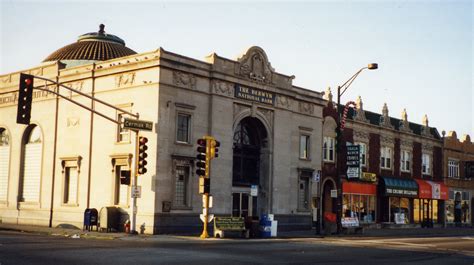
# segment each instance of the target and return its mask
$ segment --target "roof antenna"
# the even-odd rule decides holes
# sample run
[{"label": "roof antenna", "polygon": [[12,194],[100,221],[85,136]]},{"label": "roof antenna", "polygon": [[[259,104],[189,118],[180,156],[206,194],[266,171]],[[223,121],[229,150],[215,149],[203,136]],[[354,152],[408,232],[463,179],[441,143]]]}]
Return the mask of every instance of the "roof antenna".
[{"label": "roof antenna", "polygon": [[99,27],[100,28],[98,33],[100,34],[104,34],[106,32],[104,31],[105,25],[104,24],[100,24]]}]

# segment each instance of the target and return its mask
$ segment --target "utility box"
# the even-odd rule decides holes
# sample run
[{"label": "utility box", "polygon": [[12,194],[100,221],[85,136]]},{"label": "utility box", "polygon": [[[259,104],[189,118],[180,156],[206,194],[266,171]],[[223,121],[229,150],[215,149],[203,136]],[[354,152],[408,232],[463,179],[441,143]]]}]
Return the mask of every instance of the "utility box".
[{"label": "utility box", "polygon": [[119,217],[120,217],[118,209],[115,207],[102,207],[99,214],[99,226],[101,231],[111,232],[114,231],[118,231],[119,229]]}]

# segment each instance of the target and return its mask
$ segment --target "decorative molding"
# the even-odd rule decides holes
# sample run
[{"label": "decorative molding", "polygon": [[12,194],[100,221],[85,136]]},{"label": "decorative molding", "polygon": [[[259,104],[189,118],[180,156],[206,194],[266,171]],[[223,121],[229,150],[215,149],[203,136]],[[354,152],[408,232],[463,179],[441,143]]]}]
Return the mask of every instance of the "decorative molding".
[{"label": "decorative molding", "polygon": [[368,132],[358,131],[360,130],[354,130],[353,136],[354,140],[354,141],[363,142],[367,142],[367,144],[370,139],[370,136]]},{"label": "decorative molding", "polygon": [[212,83],[213,93],[223,95],[231,97],[234,95],[234,85],[228,82],[221,81],[217,80],[213,80]]},{"label": "decorative molding", "polygon": [[110,155],[112,168],[112,172],[116,171],[115,170],[115,166],[117,165],[121,165],[128,166],[130,169],[132,162],[133,154],[129,153],[125,153],[123,154],[114,154]]},{"label": "decorative molding", "polygon": [[382,111],[382,116],[380,116],[379,126],[380,124],[380,126],[392,129],[394,129],[394,126],[391,124],[389,115],[388,108],[386,103],[385,102]]},{"label": "decorative molding", "polygon": [[235,67],[235,74],[245,77],[252,81],[260,83],[268,84],[272,83],[272,77],[274,70],[271,66],[265,53],[260,47],[254,46],[245,51],[247,52],[237,59],[238,62]]},{"label": "decorative molding", "polygon": [[314,105],[310,103],[306,102],[299,101],[299,112],[312,115],[313,113],[314,115]]},{"label": "decorative molding", "polygon": [[196,87],[196,79],[194,75],[193,74],[185,73],[177,71],[173,71],[173,84],[177,86],[186,88],[195,89]]},{"label": "decorative molding", "polygon": [[235,104],[234,102],[233,110],[233,114],[234,118],[243,111],[249,108],[250,107],[243,105],[239,104]]},{"label": "decorative molding", "polygon": [[359,96],[356,101],[356,106],[354,120],[365,123],[369,123],[369,121],[366,117],[365,112],[363,108],[363,103],[361,97],[362,96]]},{"label": "decorative molding", "polygon": [[267,120],[271,125],[273,122],[273,116],[274,112],[273,111],[268,109],[258,108],[258,111],[263,114],[263,115]]},{"label": "decorative molding", "polygon": [[412,141],[404,140],[400,140],[400,146],[402,147],[409,148],[411,150],[412,147],[413,149],[413,143]]},{"label": "decorative molding", "polygon": [[309,132],[313,131],[313,128],[301,126],[297,127],[300,129],[298,130],[309,131],[311,131]]},{"label": "decorative molding", "polygon": [[131,73],[126,73],[116,76],[115,79],[116,87],[118,88],[122,87],[131,86],[134,84],[135,80],[136,73],[134,72],[129,72]]},{"label": "decorative molding", "polygon": [[290,98],[285,96],[277,95],[276,98],[276,106],[279,107],[287,109],[290,109],[292,104],[291,105],[291,100]]},{"label": "decorative molding", "polygon": [[434,149],[435,148],[431,145],[423,144],[422,147],[422,152],[428,153],[432,154],[432,153]]},{"label": "decorative molding", "polygon": [[80,173],[81,162],[82,160],[82,156],[78,155],[78,156],[61,157],[59,158],[61,161],[62,173],[64,173],[66,167],[77,167],[77,172]]},{"label": "decorative molding", "polygon": [[389,145],[390,146],[394,146],[394,139],[392,137],[382,136],[381,134],[380,139],[381,144]]},{"label": "decorative molding", "polygon": [[186,109],[195,110],[196,108],[196,106],[183,103],[181,103],[175,102],[175,107]]},{"label": "decorative molding", "polygon": [[80,123],[80,118],[76,117],[68,117],[67,120],[67,127],[75,127],[79,125]]}]

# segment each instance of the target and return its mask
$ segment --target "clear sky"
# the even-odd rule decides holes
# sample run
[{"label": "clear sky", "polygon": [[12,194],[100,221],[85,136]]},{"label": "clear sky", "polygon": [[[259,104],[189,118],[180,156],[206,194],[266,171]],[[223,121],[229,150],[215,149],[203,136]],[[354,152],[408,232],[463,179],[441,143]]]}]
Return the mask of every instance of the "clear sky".
[{"label": "clear sky", "polygon": [[200,60],[212,52],[227,58],[234,59],[249,47],[256,45],[264,48],[275,71],[288,75],[295,75],[294,85],[322,92],[329,86],[334,89],[342,84],[359,69],[372,62],[379,63],[379,70],[362,72],[342,98],[342,103],[362,97],[365,109],[380,113],[384,102],[388,103],[389,115],[400,119],[402,109],[406,108],[409,121],[420,123],[424,114],[428,115],[430,126],[436,127],[440,131],[456,130],[458,137],[468,133],[474,142],[473,41],[473,5],[471,0],[439,1],[355,1],[259,2],[252,1],[230,2],[200,2],[80,1],[36,1],[0,0],[0,75],[35,66],[56,49],[76,41],[78,36],[84,33],[98,31],[98,25],[104,22],[106,32],[116,35],[125,40],[128,47],[140,53],[160,48]]}]

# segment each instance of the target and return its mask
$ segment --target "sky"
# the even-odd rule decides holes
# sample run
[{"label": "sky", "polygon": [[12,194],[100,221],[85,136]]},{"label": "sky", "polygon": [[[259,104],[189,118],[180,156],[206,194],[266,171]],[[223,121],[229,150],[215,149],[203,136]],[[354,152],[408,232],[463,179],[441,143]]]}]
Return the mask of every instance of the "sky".
[{"label": "sky", "polygon": [[341,85],[360,69],[370,63],[379,63],[379,70],[364,70],[342,96],[341,103],[353,101],[361,95],[365,110],[381,113],[383,104],[387,103],[390,116],[400,119],[402,110],[406,109],[409,121],[421,124],[423,115],[427,114],[430,126],[442,131],[456,131],[459,138],[468,133],[474,143],[473,40],[473,4],[471,0],[429,1],[307,1],[303,2],[267,1],[227,1],[215,2],[193,1],[188,2],[144,1],[38,1],[0,0],[0,74],[20,71],[37,65],[52,52],[77,40],[78,35],[98,31],[99,24],[105,24],[105,31],[124,39],[128,47],[139,53],[152,51],[161,47],[166,50],[199,60],[213,52],[225,58],[235,59],[251,46],[258,46],[264,49],[273,68],[278,72],[290,76],[295,74],[294,85],[321,92],[330,86],[335,96],[337,86]]}]

